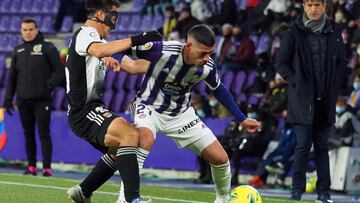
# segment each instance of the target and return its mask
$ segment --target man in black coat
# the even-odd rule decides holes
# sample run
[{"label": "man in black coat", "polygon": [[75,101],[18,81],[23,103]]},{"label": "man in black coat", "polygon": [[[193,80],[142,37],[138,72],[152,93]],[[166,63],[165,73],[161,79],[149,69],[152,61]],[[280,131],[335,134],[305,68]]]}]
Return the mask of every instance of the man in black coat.
[{"label": "man in black coat", "polygon": [[16,46],[13,52],[4,106],[8,114],[12,116],[13,104],[13,98],[16,92],[17,98],[16,102],[19,108],[20,117],[25,136],[26,150],[28,161],[28,167],[24,174],[29,174],[36,175],[36,152],[35,129],[35,123],[37,123],[38,130],[42,146],[43,168],[43,176],[51,176],[52,146],[50,135],[50,116],[52,105],[52,99],[51,90],[55,87],[64,79],[64,68],[60,61],[59,54],[56,48],[52,43],[44,41],[44,37],[42,33],[38,31],[36,22],[31,19],[24,19],[21,24],[21,33],[24,43]]},{"label": "man in black coat", "polygon": [[301,200],[301,195],[305,192],[306,176],[306,167],[310,150],[313,142],[315,150],[318,180],[317,183],[318,202],[323,203],[331,203],[330,194],[330,180],[328,146],[328,142],[330,130],[335,120],[335,106],[338,94],[338,89],[341,72],[345,69],[347,63],[345,47],[341,35],[341,31],[338,25],[326,17],[325,11],[326,7],[326,0],[303,0],[303,7],[305,12],[297,18],[295,22],[288,30],[283,33],[281,41],[281,46],[277,54],[275,62],[275,67],[277,71],[284,79],[288,81],[288,122],[294,124],[294,128],[297,139],[297,146],[295,152],[294,168],[292,187],[292,194],[291,198],[295,200]]}]

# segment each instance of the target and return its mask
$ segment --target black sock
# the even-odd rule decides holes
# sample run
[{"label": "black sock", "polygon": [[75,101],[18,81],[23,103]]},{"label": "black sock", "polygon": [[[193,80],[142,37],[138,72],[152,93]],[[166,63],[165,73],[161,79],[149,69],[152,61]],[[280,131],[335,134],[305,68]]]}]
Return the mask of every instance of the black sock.
[{"label": "black sock", "polygon": [[140,182],[138,165],[136,151],[137,147],[122,147],[117,150],[116,161],[121,178],[124,184],[124,192],[126,201],[130,202],[134,199],[139,197],[140,196],[139,191],[140,193]]},{"label": "black sock", "polygon": [[109,179],[112,177],[117,168],[115,161],[112,159],[110,155],[106,154],[105,153],[98,161],[96,165],[91,172],[86,178],[80,185],[80,186],[85,197],[90,197],[95,190],[96,190]]}]

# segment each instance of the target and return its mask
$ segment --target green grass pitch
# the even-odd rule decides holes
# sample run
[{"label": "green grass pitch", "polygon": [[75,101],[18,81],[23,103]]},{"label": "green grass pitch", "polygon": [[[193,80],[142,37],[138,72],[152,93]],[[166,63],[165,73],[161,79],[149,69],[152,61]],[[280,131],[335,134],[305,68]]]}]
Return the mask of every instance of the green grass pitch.
[{"label": "green grass pitch", "polygon": [[[66,195],[66,191],[68,188],[80,183],[80,179],[71,179],[52,177],[48,178],[40,177],[25,176],[13,174],[0,174],[0,202],[9,203],[17,203],[21,202],[30,203],[64,203],[71,202]],[[147,185],[142,185],[141,191],[143,195],[152,197],[153,203],[169,203],[173,202],[184,203],[212,203],[214,200],[214,193],[212,192],[183,189],[167,187],[162,187]],[[99,188],[92,198],[92,202],[97,203],[114,203],[116,200],[119,186],[112,182],[110,182]],[[286,199],[280,199],[263,196],[263,203],[296,203]],[[306,203],[306,200],[301,202]]]}]

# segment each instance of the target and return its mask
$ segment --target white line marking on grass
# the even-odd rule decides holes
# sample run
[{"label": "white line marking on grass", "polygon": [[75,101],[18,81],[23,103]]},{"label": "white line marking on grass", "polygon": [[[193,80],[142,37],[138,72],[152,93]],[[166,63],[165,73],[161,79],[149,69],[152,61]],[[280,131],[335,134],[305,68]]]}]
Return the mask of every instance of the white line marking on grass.
[{"label": "white line marking on grass", "polygon": [[[68,190],[68,188],[55,186],[45,185],[34,184],[24,183],[14,182],[4,181],[0,181],[0,184],[10,185],[23,186],[37,188],[42,188],[60,190]],[[207,202],[195,201],[179,199],[163,198],[164,197],[149,196],[153,199],[170,201],[174,202],[178,202],[195,203],[205,203]],[[117,196],[118,196],[118,193],[101,191],[95,191],[95,193],[108,195]]]}]

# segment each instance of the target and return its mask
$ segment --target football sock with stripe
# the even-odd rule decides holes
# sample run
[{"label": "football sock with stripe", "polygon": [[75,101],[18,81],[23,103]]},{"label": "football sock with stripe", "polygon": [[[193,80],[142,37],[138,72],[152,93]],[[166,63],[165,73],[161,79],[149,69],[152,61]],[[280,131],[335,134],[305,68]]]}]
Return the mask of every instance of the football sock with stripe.
[{"label": "football sock with stripe", "polygon": [[109,179],[113,176],[114,172],[117,170],[117,166],[114,159],[109,155],[108,154],[104,154],[98,161],[94,168],[91,172],[86,178],[80,185],[80,186],[85,197],[90,197],[95,190],[96,190]]},{"label": "football sock with stripe", "polygon": [[139,197],[140,195],[140,186],[139,169],[137,160],[136,147],[120,147],[117,151],[116,158],[116,162],[122,180],[124,184],[124,188],[125,198],[127,202],[131,202],[134,199]]}]

